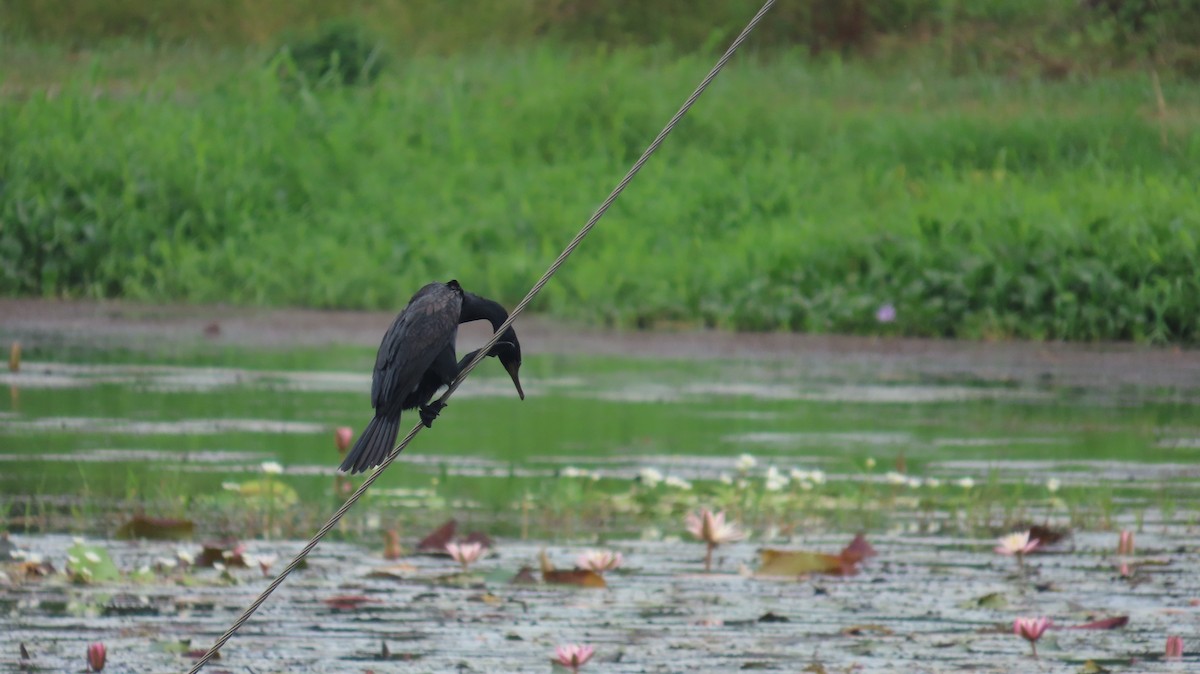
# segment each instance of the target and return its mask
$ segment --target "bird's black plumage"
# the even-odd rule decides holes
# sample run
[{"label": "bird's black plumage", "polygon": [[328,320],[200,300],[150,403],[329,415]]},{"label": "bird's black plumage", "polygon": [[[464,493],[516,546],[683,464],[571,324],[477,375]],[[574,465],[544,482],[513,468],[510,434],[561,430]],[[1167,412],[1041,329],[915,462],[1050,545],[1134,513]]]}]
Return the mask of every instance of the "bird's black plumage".
[{"label": "bird's black plumage", "polygon": [[[508,317],[507,311],[496,302],[464,291],[456,281],[429,284],[420,289],[398,315],[384,336],[379,349],[373,375],[371,399],[376,414],[360,436],[340,467],[344,471],[359,473],[380,464],[394,446],[402,410],[419,408],[422,422],[429,427],[440,411],[441,405],[426,405],[440,387],[449,384],[475,355],[477,351],[456,362],[455,343],[458,324],[486,318],[496,330]],[[518,375],[521,359],[520,345],[514,330],[510,326],[487,355],[498,357],[512,378],[520,397],[524,397]]]}]

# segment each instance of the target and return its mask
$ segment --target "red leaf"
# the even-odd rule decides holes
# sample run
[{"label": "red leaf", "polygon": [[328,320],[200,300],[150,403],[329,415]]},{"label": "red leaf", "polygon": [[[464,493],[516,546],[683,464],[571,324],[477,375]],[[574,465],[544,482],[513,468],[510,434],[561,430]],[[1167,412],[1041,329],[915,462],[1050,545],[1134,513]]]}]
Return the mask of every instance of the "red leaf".
[{"label": "red leaf", "polygon": [[1111,630],[1120,628],[1126,626],[1129,621],[1129,615],[1122,615],[1073,626],[1068,627],[1067,629]]},{"label": "red leaf", "polygon": [[456,530],[457,524],[456,520],[452,518],[431,533],[419,542],[417,551],[426,552],[445,553],[445,546],[452,540]]},{"label": "red leaf", "polygon": [[841,552],[839,556],[844,563],[852,567],[867,558],[877,556],[877,552],[874,549],[866,540],[863,534],[859,532],[854,538]]},{"label": "red leaf", "polygon": [[380,601],[361,595],[337,595],[323,600],[328,607],[334,610],[355,610],[367,604],[376,603]]}]

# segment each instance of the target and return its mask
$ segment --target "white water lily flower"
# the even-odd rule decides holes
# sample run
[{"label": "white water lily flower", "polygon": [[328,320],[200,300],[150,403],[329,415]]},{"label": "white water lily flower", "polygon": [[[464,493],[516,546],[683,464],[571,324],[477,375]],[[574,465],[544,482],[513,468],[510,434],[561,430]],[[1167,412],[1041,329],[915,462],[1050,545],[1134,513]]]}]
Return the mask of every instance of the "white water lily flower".
[{"label": "white water lily flower", "polygon": [[922,484],[922,479],[915,477],[909,477],[906,481],[907,486],[911,488],[919,488]]},{"label": "white water lily flower", "polygon": [[775,466],[770,466],[766,473],[764,487],[767,491],[779,491],[786,487],[789,482],[788,478],[782,475]]},{"label": "white water lily flower", "polygon": [[941,480],[934,478],[926,478],[924,482],[927,487],[936,488],[941,486]]},{"label": "white water lily flower", "polygon": [[903,474],[896,471],[889,471],[885,476],[887,483],[895,485],[904,485],[908,483],[908,478]]},{"label": "white water lily flower", "polygon": [[1059,490],[1061,486],[1061,482],[1059,479],[1051,477],[1046,482],[1046,486],[1047,490],[1051,493],[1055,493]]},{"label": "white water lily flower", "polygon": [[274,461],[266,461],[261,464],[261,469],[265,474],[272,475],[282,474],[284,469],[283,469],[282,465]]},{"label": "white water lily flower", "polygon": [[809,472],[809,480],[817,485],[824,484],[827,480],[826,475],[823,470],[815,469]]},{"label": "white water lily flower", "polygon": [[663,481],[664,477],[662,473],[654,468],[649,467],[643,468],[639,471],[639,478],[647,487],[652,488]]},{"label": "white water lily flower", "polygon": [[814,487],[813,483],[806,480],[797,482],[799,488],[803,491],[811,491]]},{"label": "white water lily flower", "polygon": [[732,485],[733,481],[732,477],[726,473],[721,473],[718,477],[718,481],[725,485]]},{"label": "white water lily flower", "polygon": [[559,471],[559,476],[565,478],[573,478],[582,477],[587,475],[587,471],[573,466],[566,466]]},{"label": "white water lily flower", "polygon": [[864,462],[864,465],[867,470],[873,469],[876,465],[875,459],[871,457],[867,457]]},{"label": "white water lily flower", "polygon": [[789,471],[790,478],[795,481],[804,481],[809,480],[811,475],[809,471],[794,468]]},{"label": "white water lily flower", "polygon": [[604,550],[589,550],[577,556],[576,563],[577,568],[591,570],[597,573],[602,573],[620,568],[623,564],[623,555],[619,552]]},{"label": "white water lily flower", "polygon": [[691,482],[673,475],[665,477],[664,484],[667,486],[677,488],[683,490],[691,490],[693,486]]},{"label": "white water lily flower", "polygon": [[739,457],[736,464],[736,468],[741,472],[746,472],[752,469],[757,465],[757,461],[755,457],[747,453],[743,453]]},{"label": "white water lily flower", "polygon": [[194,562],[194,555],[188,551],[183,549],[178,549],[176,552],[176,557],[183,563],[191,566]]},{"label": "white water lily flower", "polygon": [[97,564],[101,562],[101,557],[96,553],[92,551],[87,551],[84,555],[85,559],[89,561],[94,564]]},{"label": "white water lily flower", "polygon": [[976,484],[972,477],[965,477],[955,481],[956,485],[964,489],[972,489]]},{"label": "white water lily flower", "polygon": [[240,483],[229,481],[225,482],[221,482],[221,486],[223,490],[235,492],[241,492],[241,487]]}]

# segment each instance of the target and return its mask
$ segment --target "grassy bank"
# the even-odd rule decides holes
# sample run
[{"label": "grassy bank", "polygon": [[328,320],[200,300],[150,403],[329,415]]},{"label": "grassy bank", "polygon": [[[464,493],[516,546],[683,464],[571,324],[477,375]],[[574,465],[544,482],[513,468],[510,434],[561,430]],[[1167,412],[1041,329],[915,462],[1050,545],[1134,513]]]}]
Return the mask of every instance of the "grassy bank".
[{"label": "grassy bank", "polygon": [[[1199,93],[1185,82],[1165,78],[1166,115],[1159,115],[1149,78],[1137,72],[1055,83],[986,75],[951,77],[918,67],[892,71],[782,53],[738,62],[725,74],[538,300],[538,311],[632,326],[681,321],[732,328],[1193,342],[1200,338],[1200,202],[1194,168],[1200,164]],[[708,59],[648,50],[601,52],[544,47],[397,60],[373,87],[298,89],[275,78],[277,65],[227,54],[215,71],[158,58],[159,68],[127,66],[129,51],[95,54],[52,89],[10,78],[0,110],[0,293],[124,297],[147,300],[395,308],[429,279],[459,278],[465,286],[511,303],[522,296],[708,67]],[[877,325],[874,311],[888,302],[898,309],[894,324]]]}]

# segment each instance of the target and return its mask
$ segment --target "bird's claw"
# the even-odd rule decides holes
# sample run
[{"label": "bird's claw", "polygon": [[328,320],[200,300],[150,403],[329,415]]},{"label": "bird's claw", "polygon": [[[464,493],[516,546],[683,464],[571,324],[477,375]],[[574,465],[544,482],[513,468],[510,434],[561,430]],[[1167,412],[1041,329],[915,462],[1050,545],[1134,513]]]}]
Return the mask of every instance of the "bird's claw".
[{"label": "bird's claw", "polygon": [[433,421],[437,418],[441,411],[447,405],[438,401],[434,401],[426,405],[419,406],[418,412],[422,423],[426,428],[431,428]]}]

